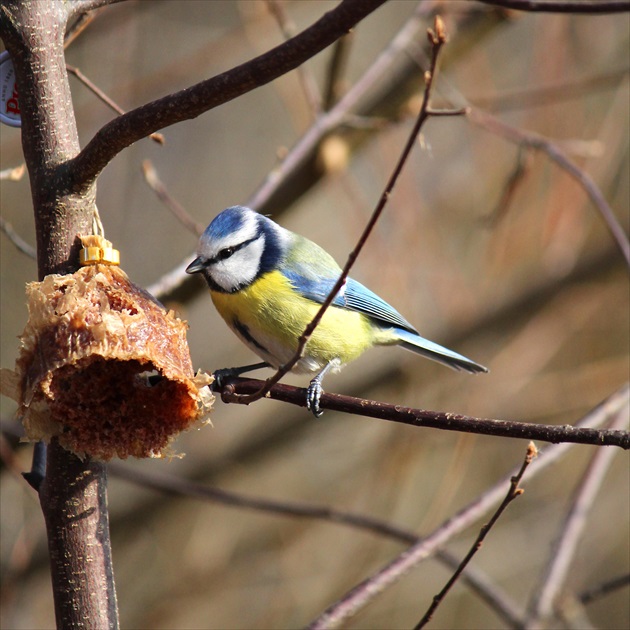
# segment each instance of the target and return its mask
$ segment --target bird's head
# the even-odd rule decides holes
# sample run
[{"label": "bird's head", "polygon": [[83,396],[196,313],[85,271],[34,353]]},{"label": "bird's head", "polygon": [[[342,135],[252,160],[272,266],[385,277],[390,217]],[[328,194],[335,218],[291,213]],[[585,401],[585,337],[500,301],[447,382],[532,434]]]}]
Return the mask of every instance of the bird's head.
[{"label": "bird's head", "polygon": [[234,293],[251,284],[263,274],[276,268],[283,257],[287,247],[290,233],[271,220],[248,208],[241,206],[234,206],[224,210],[212,220],[200,238],[197,251],[198,257],[185,269],[188,274],[202,273],[211,289],[226,293]]}]

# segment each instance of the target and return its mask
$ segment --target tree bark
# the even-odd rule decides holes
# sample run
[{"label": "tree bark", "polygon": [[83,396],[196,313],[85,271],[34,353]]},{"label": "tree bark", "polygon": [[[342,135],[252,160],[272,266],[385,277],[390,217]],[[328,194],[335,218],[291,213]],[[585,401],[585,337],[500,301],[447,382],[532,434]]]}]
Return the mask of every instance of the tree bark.
[{"label": "tree bark", "polygon": [[[95,204],[95,185],[89,185],[79,194],[70,193],[60,174],[62,166],[79,153],[80,146],[64,58],[63,41],[71,5],[67,2],[42,2],[38,0],[4,0],[0,9],[0,33],[15,67],[22,122],[22,144],[30,181],[36,229],[39,280],[52,273],[71,273],[77,270],[80,244],[77,234],[90,232]],[[59,628],[117,628],[118,624],[110,546],[107,504],[107,479],[105,466],[88,460],[82,461],[53,442],[49,448],[45,479],[38,490],[46,524],[49,546],[56,621]]]}]

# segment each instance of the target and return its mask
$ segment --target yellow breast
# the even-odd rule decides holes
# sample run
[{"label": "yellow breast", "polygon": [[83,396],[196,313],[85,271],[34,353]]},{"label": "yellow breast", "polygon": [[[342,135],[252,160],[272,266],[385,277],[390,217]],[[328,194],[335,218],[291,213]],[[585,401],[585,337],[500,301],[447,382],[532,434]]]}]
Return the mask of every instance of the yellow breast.
[{"label": "yellow breast", "polygon": [[[320,305],[303,297],[292,288],[288,280],[277,270],[264,275],[247,288],[232,294],[228,294],[211,291],[211,295],[216,308],[229,326],[249,347],[272,366],[277,367],[290,359],[297,348],[298,340],[318,310]],[[331,306],[307,343],[304,357],[294,370],[300,372],[316,372],[333,359],[340,359],[342,364],[350,362],[375,343],[375,334],[368,318],[357,312]]]}]

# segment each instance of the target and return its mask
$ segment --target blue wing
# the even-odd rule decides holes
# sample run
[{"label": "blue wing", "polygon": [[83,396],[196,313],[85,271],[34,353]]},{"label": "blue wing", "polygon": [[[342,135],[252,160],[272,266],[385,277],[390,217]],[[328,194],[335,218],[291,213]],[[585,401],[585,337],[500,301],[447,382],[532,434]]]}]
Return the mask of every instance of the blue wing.
[{"label": "blue wing", "polygon": [[[362,313],[373,321],[375,325],[390,329],[392,341],[407,349],[456,369],[461,369],[471,372],[486,372],[486,368],[459,354],[421,337],[412,325],[408,322],[390,305],[374,293],[358,282],[349,278],[331,303],[335,306]],[[295,243],[280,269],[283,274],[302,296],[319,304],[323,303],[333,288],[341,273],[341,269],[331,256],[314,243],[305,238],[294,235]]]},{"label": "blue wing", "polygon": [[[384,325],[397,327],[418,334],[413,326],[407,321],[389,304],[359,282],[349,278],[331,303],[335,306],[359,312],[371,318]],[[326,278],[303,275],[297,271],[284,269],[282,272],[301,295],[320,304],[325,300],[334,286],[338,277]]]},{"label": "blue wing", "polygon": [[[377,325],[392,327],[392,332],[400,346],[457,370],[464,370],[472,373],[489,371],[485,367],[460,354],[424,338],[390,305],[360,283],[352,279],[348,279],[345,285],[337,294],[331,303],[335,306],[359,312],[373,319]],[[311,272],[303,275],[296,270],[289,271],[283,270],[282,272],[301,295],[320,304],[324,301],[334,286],[339,274],[332,278],[315,277]]]}]

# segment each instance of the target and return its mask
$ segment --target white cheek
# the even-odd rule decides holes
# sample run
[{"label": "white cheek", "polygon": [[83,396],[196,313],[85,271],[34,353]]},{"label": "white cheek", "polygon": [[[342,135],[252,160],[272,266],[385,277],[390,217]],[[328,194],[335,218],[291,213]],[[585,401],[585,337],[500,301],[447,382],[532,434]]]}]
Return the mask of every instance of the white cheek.
[{"label": "white cheek", "polygon": [[210,272],[213,279],[220,287],[229,292],[240,286],[245,286],[250,284],[257,278],[264,246],[264,236],[260,238],[234,253],[230,258],[216,263],[212,266]]}]

